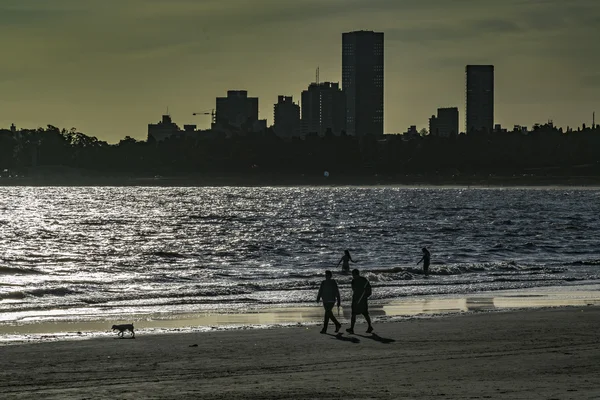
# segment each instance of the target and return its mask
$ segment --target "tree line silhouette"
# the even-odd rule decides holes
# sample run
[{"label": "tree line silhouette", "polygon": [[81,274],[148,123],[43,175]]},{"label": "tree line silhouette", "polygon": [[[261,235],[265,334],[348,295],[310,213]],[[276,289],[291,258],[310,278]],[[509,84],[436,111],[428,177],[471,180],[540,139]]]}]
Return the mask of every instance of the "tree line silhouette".
[{"label": "tree line silhouette", "polygon": [[199,174],[229,174],[233,176],[242,176],[262,174],[323,176],[323,171],[345,176],[376,175],[388,176],[409,175],[424,175],[463,176],[471,174],[495,174],[507,176],[516,174],[539,173],[543,171],[566,175],[582,171],[589,175],[597,175],[600,171],[600,127],[561,130],[551,124],[539,125],[526,134],[520,131],[496,133],[474,132],[443,138],[431,135],[421,136],[393,135],[357,137],[343,135],[335,136],[329,132],[323,136],[312,134],[303,138],[281,139],[270,128],[261,133],[242,133],[229,137],[200,132],[183,134],[158,142],[137,140],[128,136],[116,144],[110,144],[72,129],[68,130],[55,127],[0,132],[0,167],[3,171],[26,176],[37,170],[52,167],[77,169],[80,173],[93,175],[146,177],[161,176],[191,176]]}]

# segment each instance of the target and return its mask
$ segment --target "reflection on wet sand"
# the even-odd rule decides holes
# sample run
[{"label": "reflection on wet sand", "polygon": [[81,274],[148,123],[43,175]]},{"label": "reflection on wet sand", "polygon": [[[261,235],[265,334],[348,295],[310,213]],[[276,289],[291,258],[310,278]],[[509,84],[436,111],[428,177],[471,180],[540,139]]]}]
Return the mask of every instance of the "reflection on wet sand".
[{"label": "reflection on wet sand", "polygon": [[468,297],[465,303],[467,311],[486,311],[495,310],[494,297]]},{"label": "reflection on wet sand", "polygon": [[466,297],[438,297],[414,299],[405,299],[391,302],[383,306],[384,314],[390,316],[405,316],[424,315],[488,311],[506,309],[518,309],[569,306],[587,306],[600,305],[600,287],[592,285],[588,287],[581,287],[581,290],[563,290],[559,288],[545,288],[523,291],[500,291],[492,293],[488,293]]},{"label": "reflection on wet sand", "polygon": [[429,298],[425,299],[408,299],[400,301],[395,301],[383,306],[386,315],[391,316],[410,316],[424,314],[454,313],[459,312],[466,311],[465,304],[465,299],[461,298]]},{"label": "reflection on wet sand", "polygon": [[[260,310],[254,312],[213,314],[208,313],[133,315],[126,321],[119,320],[69,321],[53,315],[51,320],[24,321],[19,324],[0,324],[0,344],[17,336],[25,336],[39,337],[43,335],[70,337],[86,336],[104,334],[109,335],[111,324],[134,323],[136,330],[161,331],[197,330],[201,331],[262,326],[306,324],[318,324],[322,322],[323,310],[321,306],[308,306],[304,307],[277,308]],[[523,291],[502,291],[464,297],[450,297],[406,298],[382,304],[369,304],[369,312],[376,322],[378,317],[394,317],[459,313],[509,309],[518,309],[565,306],[589,306],[600,305],[600,286],[592,285],[574,290],[564,290],[560,288],[545,288]],[[351,309],[349,305],[340,309],[334,308],[334,313],[344,325],[350,321]]]}]

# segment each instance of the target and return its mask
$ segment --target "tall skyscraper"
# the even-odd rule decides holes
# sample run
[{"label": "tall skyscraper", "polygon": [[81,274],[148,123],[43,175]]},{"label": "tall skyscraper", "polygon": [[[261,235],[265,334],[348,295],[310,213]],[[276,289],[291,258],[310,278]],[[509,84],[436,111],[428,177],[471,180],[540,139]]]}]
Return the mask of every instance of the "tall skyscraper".
[{"label": "tall skyscraper", "polygon": [[346,125],[348,134],[357,136],[372,135],[382,135],[384,131],[384,36],[383,32],[363,31],[342,33],[342,87],[346,95]]},{"label": "tall skyscraper", "polygon": [[323,82],[321,83],[311,83],[307,90],[303,91],[301,97],[302,133],[304,136],[311,133],[317,133],[322,136],[326,134],[327,130],[331,130],[334,135],[339,136],[342,131],[346,131],[346,114],[345,112],[346,100],[344,93],[339,87],[339,83]]},{"label": "tall skyscraper", "polygon": [[466,65],[466,131],[467,135],[471,130],[492,132],[494,124],[494,65]]}]

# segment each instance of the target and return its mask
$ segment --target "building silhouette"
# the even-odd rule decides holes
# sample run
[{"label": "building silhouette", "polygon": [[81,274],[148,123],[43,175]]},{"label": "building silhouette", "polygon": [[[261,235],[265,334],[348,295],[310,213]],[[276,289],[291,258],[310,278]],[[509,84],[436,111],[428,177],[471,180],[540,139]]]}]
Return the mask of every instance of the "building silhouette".
[{"label": "building silhouette", "polygon": [[429,121],[429,131],[430,135],[438,137],[448,137],[459,134],[459,112],[457,107],[452,107],[450,108],[438,108],[437,112],[437,116],[433,115]]},{"label": "building silhouette", "polygon": [[340,135],[346,131],[346,97],[343,91],[339,88],[339,83],[325,82],[321,83],[311,83],[307,90],[303,91],[301,97],[302,135],[305,136],[311,133],[316,133],[323,137],[329,130],[335,135]]},{"label": "building silhouette", "polygon": [[494,65],[466,65],[466,133],[473,131],[479,131],[492,132],[494,124]]},{"label": "building silhouette", "polygon": [[407,138],[413,138],[419,136],[420,136],[420,134],[418,130],[416,125],[412,125],[407,128],[407,129],[402,135]]},{"label": "building silhouette", "polygon": [[384,38],[383,32],[363,31],[342,33],[342,87],[346,95],[346,122],[348,134],[357,136],[372,135],[382,135],[384,131]]},{"label": "building silhouette", "polygon": [[283,138],[299,137],[302,133],[301,129],[300,106],[293,102],[293,96],[282,96],[278,96],[278,101],[274,106],[274,122],[273,129],[276,135]]},{"label": "building silhouette", "polygon": [[162,116],[162,120],[155,124],[148,124],[148,141],[152,141],[159,142],[171,137],[180,133],[181,131],[178,125],[172,121],[171,116],[167,114]]},{"label": "building silhouette", "polygon": [[254,97],[248,97],[247,90],[229,90],[226,97],[216,97],[216,111],[215,122],[212,128],[218,131],[223,131],[227,133],[245,132],[258,132],[266,130],[266,120],[259,120],[259,109],[258,98]]}]

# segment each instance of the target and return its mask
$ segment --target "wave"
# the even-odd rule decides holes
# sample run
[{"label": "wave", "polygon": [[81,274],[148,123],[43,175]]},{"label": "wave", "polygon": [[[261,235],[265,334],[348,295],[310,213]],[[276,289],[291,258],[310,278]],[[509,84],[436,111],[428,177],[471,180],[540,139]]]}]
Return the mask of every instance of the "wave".
[{"label": "wave", "polygon": [[[154,305],[157,299],[169,299],[168,304],[175,304],[172,299],[186,299],[180,304],[192,304],[200,302],[201,297],[205,302],[206,298],[213,298],[213,302],[220,302],[225,304],[230,301],[239,301],[236,296],[245,295],[249,295],[255,292],[253,288],[247,287],[229,287],[207,288],[190,288],[184,291],[178,290],[157,290],[138,292],[121,291],[114,289],[110,291],[103,291],[96,294],[90,294],[78,301],[90,305],[98,305],[108,303],[121,302],[125,301],[130,302],[134,301],[138,303],[151,300]],[[223,297],[231,297],[233,295],[234,299],[224,300]]]},{"label": "wave", "polygon": [[25,296],[40,297],[48,296],[48,295],[60,297],[79,293],[78,291],[65,287],[59,287],[57,288],[49,288],[39,289],[27,290],[23,292]]},{"label": "wave", "polygon": [[8,267],[0,266],[0,275],[13,275],[13,274],[17,275],[34,274],[42,274],[43,272],[33,269]]},{"label": "wave", "polygon": [[47,296],[62,297],[79,293],[75,290],[64,287],[60,287],[58,288],[54,288],[36,289],[16,291],[9,292],[0,294],[0,300],[24,300],[31,297],[38,298]]},{"label": "wave", "polygon": [[581,260],[570,263],[570,265],[576,266],[581,265],[591,266],[600,265],[600,259],[591,259],[589,260]]},{"label": "wave", "polygon": [[185,258],[189,257],[187,255],[175,252],[163,251],[155,251],[148,254],[160,257],[169,258]]},{"label": "wave", "polygon": [[26,296],[24,292],[20,291],[14,291],[16,292],[11,292],[0,294],[0,300],[21,300],[25,298]]},{"label": "wave", "polygon": [[[512,260],[508,262],[494,263],[453,264],[447,265],[432,265],[429,270],[429,275],[457,275],[480,272],[488,273],[499,272],[528,272],[537,273],[541,272],[548,273],[558,273],[567,271],[567,268],[563,267],[535,266],[521,266]],[[414,275],[423,275],[423,268],[415,267],[392,267],[394,268],[363,270],[367,272],[385,274],[397,274],[406,273]]]}]

